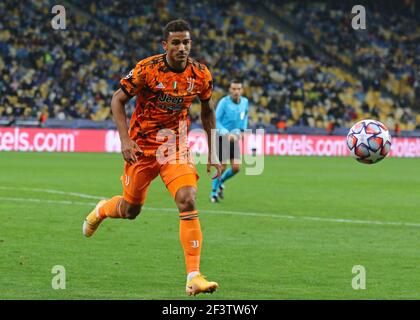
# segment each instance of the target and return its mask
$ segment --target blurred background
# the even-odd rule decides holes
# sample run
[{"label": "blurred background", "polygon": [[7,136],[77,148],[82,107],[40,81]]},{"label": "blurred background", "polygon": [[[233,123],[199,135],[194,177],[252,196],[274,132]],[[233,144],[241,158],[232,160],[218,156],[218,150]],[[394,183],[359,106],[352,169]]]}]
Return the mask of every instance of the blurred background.
[{"label": "blurred background", "polygon": [[[54,30],[51,25],[53,2],[47,0],[31,1],[0,1],[0,126],[67,128],[115,128],[111,118],[110,102],[113,93],[118,87],[120,78],[125,75],[143,58],[161,52],[162,27],[174,18],[185,18],[192,26],[193,47],[192,56],[209,67],[214,77],[214,98],[215,102],[228,93],[229,81],[234,78],[242,78],[245,88],[244,95],[250,99],[250,128],[264,128],[269,132],[343,135],[356,121],[367,118],[378,119],[387,125],[394,136],[420,136],[420,2],[406,0],[397,2],[383,1],[252,1],[214,0],[210,1],[148,0],[103,1],[73,0],[60,2],[66,9],[66,30]],[[357,4],[364,5],[366,10],[366,30],[355,30],[351,27],[352,7]],[[193,127],[200,127],[198,100],[191,108],[190,116]],[[135,103],[133,98],[127,107],[128,113],[132,113]]]}]

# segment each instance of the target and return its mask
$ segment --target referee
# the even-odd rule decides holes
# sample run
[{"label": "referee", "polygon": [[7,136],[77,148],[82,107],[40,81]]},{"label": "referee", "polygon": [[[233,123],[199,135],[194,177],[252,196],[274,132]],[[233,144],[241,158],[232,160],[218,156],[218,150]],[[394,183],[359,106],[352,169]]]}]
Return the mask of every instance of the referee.
[{"label": "referee", "polygon": [[[216,110],[216,127],[217,131],[216,146],[218,153],[219,160],[222,164],[222,174],[220,179],[214,179],[212,183],[212,190],[210,198],[213,203],[218,202],[220,198],[224,199],[224,182],[231,178],[240,171],[241,156],[239,144],[241,139],[241,132],[247,129],[248,119],[248,113],[249,103],[247,98],[243,96],[243,86],[241,81],[237,80],[232,80],[229,89],[229,94],[221,99],[218,104]],[[226,166],[230,163],[230,167]]]}]

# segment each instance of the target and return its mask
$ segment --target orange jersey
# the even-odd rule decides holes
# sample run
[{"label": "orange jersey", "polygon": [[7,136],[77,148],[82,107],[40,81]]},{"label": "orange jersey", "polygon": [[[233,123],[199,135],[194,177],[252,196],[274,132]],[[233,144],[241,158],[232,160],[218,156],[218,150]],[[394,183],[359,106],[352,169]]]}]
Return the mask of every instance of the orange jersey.
[{"label": "orange jersey", "polygon": [[[180,133],[186,135],[188,111],[194,99],[198,96],[201,101],[206,101],[210,99],[212,94],[212,77],[207,67],[193,59],[189,58],[185,69],[181,71],[173,70],[166,61],[166,54],[159,54],[139,61],[133,70],[124,78],[120,82],[121,88],[129,97],[137,96],[136,107],[130,121],[130,136],[140,147],[146,155],[155,155],[158,148],[169,139],[157,139],[158,132],[163,129],[170,129],[176,136],[178,146]],[[162,136],[166,135],[161,131]]]}]

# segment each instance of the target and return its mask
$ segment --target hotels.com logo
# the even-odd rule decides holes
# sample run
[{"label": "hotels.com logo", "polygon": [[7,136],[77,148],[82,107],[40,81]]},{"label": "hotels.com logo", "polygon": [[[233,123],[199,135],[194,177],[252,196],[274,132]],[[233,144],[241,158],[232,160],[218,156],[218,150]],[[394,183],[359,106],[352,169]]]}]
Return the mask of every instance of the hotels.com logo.
[{"label": "hotels.com logo", "polygon": [[62,152],[75,152],[75,134],[71,133],[55,131],[47,131],[40,129],[23,129],[17,128],[11,129],[7,128],[0,131],[0,151],[33,151],[40,152],[44,151],[51,152],[55,151]]}]

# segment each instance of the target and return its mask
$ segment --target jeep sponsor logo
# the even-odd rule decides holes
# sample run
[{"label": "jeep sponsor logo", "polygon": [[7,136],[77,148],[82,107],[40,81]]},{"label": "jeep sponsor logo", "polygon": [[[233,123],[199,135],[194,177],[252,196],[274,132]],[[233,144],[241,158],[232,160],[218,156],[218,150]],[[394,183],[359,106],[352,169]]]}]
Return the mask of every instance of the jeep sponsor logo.
[{"label": "jeep sponsor logo", "polygon": [[185,98],[181,97],[172,96],[168,94],[162,94],[158,97],[158,101],[159,101],[165,104],[159,104],[158,107],[163,109],[175,111],[179,111],[183,109],[184,107],[183,103]]},{"label": "jeep sponsor logo", "polygon": [[164,95],[160,95],[158,98],[159,101],[168,103],[178,105],[184,102],[184,98],[182,97],[175,97],[168,94],[162,94]]}]

